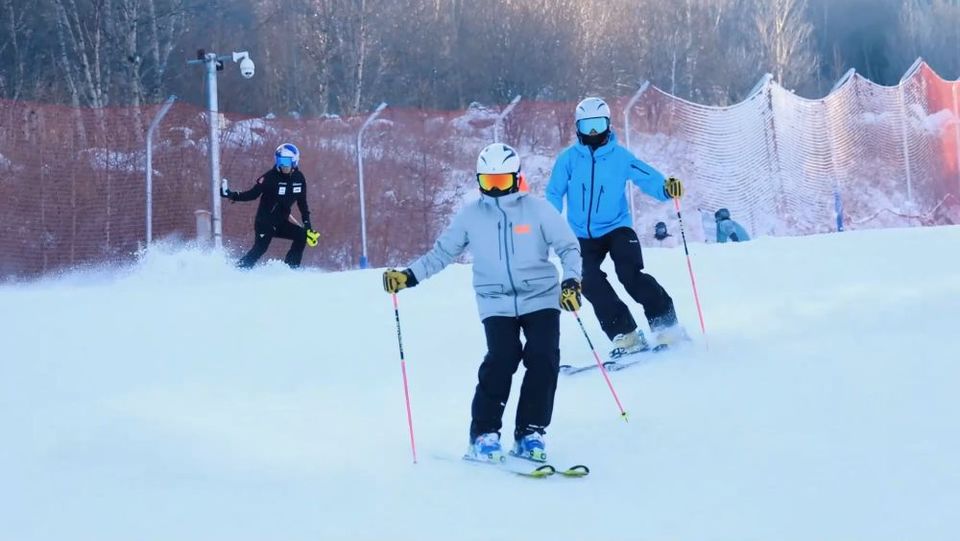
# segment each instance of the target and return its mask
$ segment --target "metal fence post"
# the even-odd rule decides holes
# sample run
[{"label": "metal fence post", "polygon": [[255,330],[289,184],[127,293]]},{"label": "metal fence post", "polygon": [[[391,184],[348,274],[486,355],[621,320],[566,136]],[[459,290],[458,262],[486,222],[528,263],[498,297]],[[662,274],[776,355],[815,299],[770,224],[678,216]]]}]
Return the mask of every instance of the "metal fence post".
[{"label": "metal fence post", "polygon": [[[649,81],[644,81],[636,93],[631,98],[628,102],[623,112],[624,120],[624,132],[626,148],[632,152],[630,137],[630,113],[633,107],[640,97],[647,89],[649,85]],[[637,188],[628,182],[626,188],[627,192],[626,194],[632,221],[635,229],[637,226],[635,211],[635,196]]]},{"label": "metal fence post", "polygon": [[913,64],[901,78],[898,85],[898,95],[901,117],[901,124],[902,146],[905,168],[907,187],[907,195],[908,203],[913,204],[911,162],[909,149],[907,127],[908,113],[906,107],[906,103],[904,87],[905,83],[919,68],[924,61],[919,56]]},{"label": "metal fence post", "polygon": [[152,121],[148,129],[146,141],[146,246],[148,250],[152,242],[153,233],[152,228],[153,207],[152,186],[153,167],[152,162],[152,140],[154,132],[173,104],[176,99],[176,95],[171,95],[165,102]]},{"label": "metal fence post", "polygon": [[960,97],[957,96],[960,94],[960,77],[953,83],[953,106],[955,118],[956,152],[957,187],[958,189],[956,196],[960,201]]},{"label": "metal fence post", "polygon": [[358,132],[357,137],[357,156],[358,174],[359,200],[361,223],[361,231],[362,253],[360,260],[360,269],[368,268],[369,262],[367,248],[366,222],[365,213],[365,199],[363,169],[363,154],[362,137],[365,130],[379,115],[387,106],[387,102],[382,102],[365,121]]}]

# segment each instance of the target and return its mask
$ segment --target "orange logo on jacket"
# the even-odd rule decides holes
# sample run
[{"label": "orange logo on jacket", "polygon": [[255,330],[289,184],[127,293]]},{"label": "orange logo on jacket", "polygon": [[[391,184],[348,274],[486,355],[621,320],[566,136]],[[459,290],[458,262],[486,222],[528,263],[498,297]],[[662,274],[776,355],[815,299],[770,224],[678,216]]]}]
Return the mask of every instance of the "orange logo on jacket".
[{"label": "orange logo on jacket", "polygon": [[514,233],[519,234],[529,234],[531,230],[531,226],[528,224],[519,224],[514,226]]}]

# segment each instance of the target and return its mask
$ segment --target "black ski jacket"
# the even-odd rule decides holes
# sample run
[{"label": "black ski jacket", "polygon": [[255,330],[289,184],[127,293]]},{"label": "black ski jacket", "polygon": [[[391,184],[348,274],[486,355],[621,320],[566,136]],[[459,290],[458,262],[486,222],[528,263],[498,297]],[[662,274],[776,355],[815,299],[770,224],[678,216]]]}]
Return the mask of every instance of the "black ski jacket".
[{"label": "black ski jacket", "polygon": [[312,229],[306,194],[307,190],[306,180],[298,168],[286,175],[276,169],[271,169],[258,178],[255,185],[249,190],[237,193],[234,201],[250,201],[260,198],[259,205],[255,220],[255,226],[273,228],[288,220],[291,212],[292,205],[296,202],[306,229]]}]

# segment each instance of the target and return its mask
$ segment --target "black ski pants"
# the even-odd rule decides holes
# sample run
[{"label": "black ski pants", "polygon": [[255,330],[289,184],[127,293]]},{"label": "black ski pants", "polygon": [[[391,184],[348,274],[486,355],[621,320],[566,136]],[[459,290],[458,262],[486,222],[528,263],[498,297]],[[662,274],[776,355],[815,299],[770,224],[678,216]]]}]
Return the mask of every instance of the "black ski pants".
[{"label": "black ski pants", "polygon": [[284,220],[279,225],[255,224],[255,241],[253,246],[238,263],[239,268],[252,268],[267,250],[274,237],[292,240],[292,244],[283,261],[292,268],[299,268],[306,243],[306,229]]},{"label": "black ski pants", "polygon": [[[488,351],[479,369],[478,382],[472,404],[471,442],[481,433],[500,432],[504,410],[509,396],[513,376],[522,361],[526,369],[523,379],[517,408],[514,438],[518,439],[532,432],[544,433],[551,420],[559,370],[559,310],[547,309],[515,317],[492,316],[483,320]],[[526,342],[521,344],[521,329]]]},{"label": "black ski pants", "polygon": [[578,238],[583,261],[582,276],[582,292],[592,305],[602,328],[612,341],[616,335],[634,331],[638,326],[626,304],[620,300],[604,272],[599,268],[609,252],[612,259],[617,277],[633,300],[641,304],[650,327],[654,330],[674,325],[677,321],[672,299],[654,277],[641,271],[644,267],[641,247],[635,231],[628,227],[620,227],[600,237],[588,238]]}]

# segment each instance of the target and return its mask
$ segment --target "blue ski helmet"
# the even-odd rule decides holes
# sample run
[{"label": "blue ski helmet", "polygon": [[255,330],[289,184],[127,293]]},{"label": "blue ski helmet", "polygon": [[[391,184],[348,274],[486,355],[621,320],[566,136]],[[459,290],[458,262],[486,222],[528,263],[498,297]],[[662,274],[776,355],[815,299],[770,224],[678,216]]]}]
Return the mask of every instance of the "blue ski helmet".
[{"label": "blue ski helmet", "polygon": [[278,169],[282,167],[299,168],[300,152],[296,146],[290,143],[284,143],[277,147],[275,153],[275,167]]}]

